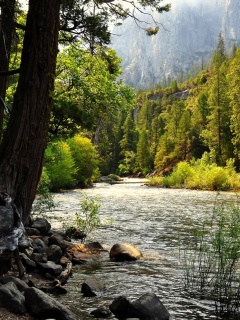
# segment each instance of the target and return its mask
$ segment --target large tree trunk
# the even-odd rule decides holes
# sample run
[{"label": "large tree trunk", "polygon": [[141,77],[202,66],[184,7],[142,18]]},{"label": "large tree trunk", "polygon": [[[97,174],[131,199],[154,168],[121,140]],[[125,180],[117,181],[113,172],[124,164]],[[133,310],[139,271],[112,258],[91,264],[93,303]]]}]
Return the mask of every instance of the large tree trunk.
[{"label": "large tree trunk", "polygon": [[[0,72],[8,71],[10,56],[11,47],[14,28],[14,16],[15,0],[2,0],[0,3],[1,12],[0,21]],[[7,76],[0,76],[0,96],[4,102],[5,100],[7,80]],[[0,103],[0,139],[2,135],[4,107],[2,103]]]},{"label": "large tree trunk", "polygon": [[7,129],[0,150],[0,191],[6,192],[12,197],[21,213],[24,223],[29,215],[41,174],[43,165],[44,152],[46,145],[49,121],[50,119],[50,106],[54,85],[55,70],[58,47],[59,16],[60,4],[60,0],[30,0],[25,35],[24,39],[18,86],[14,97],[13,108]]}]

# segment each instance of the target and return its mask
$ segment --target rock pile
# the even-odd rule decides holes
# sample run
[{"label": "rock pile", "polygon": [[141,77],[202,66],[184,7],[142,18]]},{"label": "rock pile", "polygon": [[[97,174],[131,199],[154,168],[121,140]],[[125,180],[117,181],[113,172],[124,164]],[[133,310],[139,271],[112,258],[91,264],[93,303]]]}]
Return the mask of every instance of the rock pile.
[{"label": "rock pile", "polygon": [[[51,226],[47,220],[42,218],[38,218],[33,221],[25,228],[28,236],[28,240],[31,244],[29,248],[24,248],[20,253],[21,261],[25,269],[25,273],[23,277],[19,278],[14,271],[10,271],[1,277],[0,292],[0,306],[9,310],[14,313],[21,314],[29,313],[33,317],[38,319],[75,320],[79,319],[66,307],[55,299],[49,296],[49,294],[68,294],[64,285],[72,273],[73,264],[82,264],[92,259],[94,255],[100,254],[104,249],[98,242],[94,242],[85,244],[81,243],[72,243],[68,235],[63,232],[51,230]],[[121,296],[113,301],[109,309],[101,307],[91,312],[92,317],[100,318],[107,318],[113,314],[118,319],[125,319],[134,318],[144,320],[165,320],[169,319],[169,314],[159,299],[154,294],[146,294],[136,301],[131,303],[126,298]],[[110,251],[110,259],[116,261],[134,261],[142,258],[142,253],[132,245],[119,243],[113,246]],[[100,279],[93,277],[88,279],[82,284],[81,293],[86,297],[91,297],[96,296],[100,292],[107,289]]]}]

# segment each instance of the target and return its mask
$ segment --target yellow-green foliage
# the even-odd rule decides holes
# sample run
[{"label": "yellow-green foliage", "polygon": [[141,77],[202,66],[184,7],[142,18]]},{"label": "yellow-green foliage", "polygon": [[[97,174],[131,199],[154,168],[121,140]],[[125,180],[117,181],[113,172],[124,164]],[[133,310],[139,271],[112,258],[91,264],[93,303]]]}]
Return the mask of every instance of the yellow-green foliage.
[{"label": "yellow-green foliage", "polygon": [[50,144],[47,148],[45,154],[45,165],[48,176],[50,180],[50,188],[52,191],[56,191],[62,188],[69,188],[73,187],[76,183],[74,176],[76,172],[73,159],[69,145],[65,142],[60,141]]},{"label": "yellow-green foliage", "polygon": [[220,167],[210,161],[210,157],[208,153],[204,153],[202,159],[197,160],[193,160],[189,163],[185,162],[180,162],[169,176],[163,177],[154,177],[149,179],[149,184],[153,186],[174,187],[183,187],[191,189],[214,190],[219,190],[240,189],[240,175],[236,173],[233,165],[233,161],[234,160],[230,159],[225,167]]},{"label": "yellow-green foliage", "polygon": [[77,135],[72,138],[68,140],[68,142],[76,168],[76,172],[74,176],[76,180],[78,185],[83,185],[88,184],[92,182],[100,176],[98,167],[99,161],[97,152],[95,148],[89,139],[80,135]]},{"label": "yellow-green foliage", "polygon": [[45,154],[45,169],[50,181],[50,188],[52,191],[56,191],[60,189],[76,187],[76,186],[89,184],[99,177],[98,160],[98,155],[95,148],[89,139],[80,135],[77,135],[72,138],[67,140],[67,142],[59,141],[48,145]]}]

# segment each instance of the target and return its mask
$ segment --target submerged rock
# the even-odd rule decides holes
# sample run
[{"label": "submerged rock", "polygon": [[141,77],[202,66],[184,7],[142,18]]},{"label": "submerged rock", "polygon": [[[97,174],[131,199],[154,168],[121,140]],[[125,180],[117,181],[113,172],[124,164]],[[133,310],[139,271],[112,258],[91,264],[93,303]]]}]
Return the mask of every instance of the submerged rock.
[{"label": "submerged rock", "polygon": [[97,293],[106,289],[105,284],[100,280],[95,277],[91,277],[86,280],[85,281],[82,285],[81,292],[82,292],[84,296],[88,297],[92,297],[97,295]]}]

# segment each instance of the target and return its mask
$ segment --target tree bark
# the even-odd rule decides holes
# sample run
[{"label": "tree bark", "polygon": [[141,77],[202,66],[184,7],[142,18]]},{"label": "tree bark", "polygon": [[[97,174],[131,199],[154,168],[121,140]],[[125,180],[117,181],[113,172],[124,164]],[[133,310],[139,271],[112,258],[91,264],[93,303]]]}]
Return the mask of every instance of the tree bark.
[{"label": "tree bark", "polygon": [[[2,0],[0,3],[1,12],[0,19],[0,72],[4,72],[8,71],[10,58],[10,53],[11,49],[12,39],[14,28],[14,16],[15,0]],[[0,77],[0,97],[5,101],[6,90],[7,80],[7,74]],[[0,104],[0,139],[2,135],[4,107]]]},{"label": "tree bark", "polygon": [[58,44],[60,0],[30,0],[23,46],[18,86],[14,97],[13,106],[9,123],[0,148],[0,191],[8,193],[15,202],[22,216],[23,222],[28,218],[41,175],[50,117],[50,107],[54,85],[56,61]]}]

